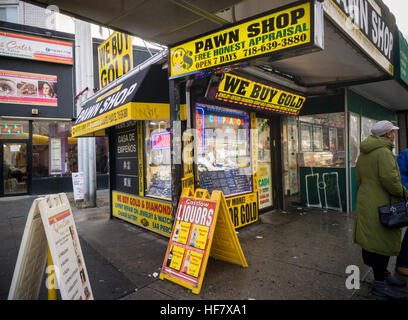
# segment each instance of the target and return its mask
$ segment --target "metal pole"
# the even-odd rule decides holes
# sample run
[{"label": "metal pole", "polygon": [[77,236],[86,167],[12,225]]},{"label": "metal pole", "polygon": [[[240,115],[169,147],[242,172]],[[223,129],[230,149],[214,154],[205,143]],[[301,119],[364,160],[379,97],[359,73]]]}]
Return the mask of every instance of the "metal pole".
[{"label": "metal pole", "polygon": [[[78,92],[88,87],[87,91],[77,99],[77,116],[81,109],[80,103],[93,94],[92,88],[94,87],[93,78],[93,53],[92,46],[91,27],[89,23],[78,20],[75,20],[75,45],[76,59],[75,63],[76,79],[76,89]],[[80,138],[78,141],[78,171],[84,172],[84,193],[85,203],[91,206],[96,206],[96,189],[95,138]]]}]

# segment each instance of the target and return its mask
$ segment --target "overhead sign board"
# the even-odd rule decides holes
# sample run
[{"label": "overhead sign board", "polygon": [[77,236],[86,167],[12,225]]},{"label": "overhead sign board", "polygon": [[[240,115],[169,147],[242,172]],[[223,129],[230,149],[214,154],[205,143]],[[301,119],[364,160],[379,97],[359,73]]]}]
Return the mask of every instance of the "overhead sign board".
[{"label": "overhead sign board", "polygon": [[200,292],[209,256],[220,259],[246,267],[248,266],[243,253],[229,215],[224,196],[221,191],[213,191],[211,197],[206,189],[197,189],[194,194],[191,188],[185,188],[182,192],[179,202],[171,236],[168,246],[160,275],[160,279],[167,279],[192,290],[196,295]]},{"label": "overhead sign board", "polygon": [[133,54],[132,37],[123,33],[115,32],[98,47],[99,78],[99,83],[100,89],[106,86],[133,68]]},{"label": "overhead sign board", "polygon": [[356,0],[352,1],[336,0],[326,0],[323,5],[325,11],[332,20],[350,37],[373,59],[385,70],[392,75],[394,74],[394,60],[395,50],[398,39],[395,38],[396,32],[396,24],[392,21],[389,13],[378,5],[375,0]]},{"label": "overhead sign board", "polygon": [[216,97],[217,99],[231,102],[262,109],[293,115],[297,115],[307,99],[304,96],[279,89],[259,83],[227,73],[225,73],[223,78],[220,83]]},{"label": "overhead sign board", "polygon": [[323,45],[323,12],[320,4],[313,1],[300,1],[295,3],[263,13],[214,32],[184,43],[178,44],[170,48],[170,78],[175,78],[192,74],[211,68],[221,66],[255,58],[274,55],[281,57],[289,51],[293,55],[311,52],[311,49],[321,49]]},{"label": "overhead sign board", "polygon": [[[63,300],[92,300],[93,296],[86,267],[69,201],[65,193],[35,199],[29,212],[20,247],[9,293],[8,300],[38,299],[47,257],[47,243],[49,248],[54,266],[47,266],[54,269],[57,285]],[[54,282],[47,279],[47,286]]]},{"label": "overhead sign board", "polygon": [[62,41],[50,38],[43,38],[35,36],[0,31],[0,55],[5,56],[49,62],[68,64],[73,65],[73,44],[70,42]]}]

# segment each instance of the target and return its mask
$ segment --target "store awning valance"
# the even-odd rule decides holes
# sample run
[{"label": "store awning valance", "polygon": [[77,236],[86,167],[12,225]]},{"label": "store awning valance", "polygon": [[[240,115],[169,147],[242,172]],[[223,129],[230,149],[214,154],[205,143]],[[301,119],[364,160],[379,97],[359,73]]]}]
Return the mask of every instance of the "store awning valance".
[{"label": "store awning valance", "polygon": [[130,120],[167,120],[170,118],[169,95],[167,71],[162,69],[160,65],[151,65],[144,69],[140,70],[133,70],[117,81],[109,85],[86,102],[75,123],[72,129],[72,137],[81,137],[99,135],[105,129]]}]

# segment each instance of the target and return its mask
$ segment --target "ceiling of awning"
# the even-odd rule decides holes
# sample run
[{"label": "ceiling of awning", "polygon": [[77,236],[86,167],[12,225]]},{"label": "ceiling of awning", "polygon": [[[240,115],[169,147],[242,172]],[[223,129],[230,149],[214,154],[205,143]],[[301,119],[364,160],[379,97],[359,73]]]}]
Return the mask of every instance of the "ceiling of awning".
[{"label": "ceiling of awning", "polygon": [[350,89],[363,96],[394,111],[399,111],[408,110],[408,90],[401,84],[396,80],[387,80],[389,81],[384,81],[360,85],[350,87]]},{"label": "ceiling of awning", "polygon": [[[54,5],[58,7],[60,13],[66,14],[82,20],[105,26],[114,30],[128,33],[132,35],[164,45],[172,44],[205,32],[213,30],[231,22],[222,18],[217,15],[223,11],[244,0],[122,0],[88,0],[84,1],[78,0],[28,0],[27,2],[43,7]],[[225,16],[231,16],[230,13]]]},{"label": "ceiling of awning", "polygon": [[[77,0],[28,0],[28,2],[45,7],[52,5],[58,6],[60,12],[91,22],[165,45],[170,45],[216,29],[224,25],[294,2],[294,0],[151,0],[122,0],[118,1],[96,0],[81,1]],[[327,93],[327,88],[346,87],[352,86],[357,91],[366,96],[375,96],[391,107],[397,109],[403,108],[400,100],[394,97],[405,96],[405,88],[394,80],[390,80],[389,75],[359,49],[331,22],[326,17],[324,29],[324,51],[317,52],[293,57],[276,61],[258,60],[247,69],[242,71],[250,76],[270,81],[282,79],[282,84],[309,95]],[[365,84],[371,81],[377,81],[372,84]],[[377,94],[384,91],[382,95]]]}]

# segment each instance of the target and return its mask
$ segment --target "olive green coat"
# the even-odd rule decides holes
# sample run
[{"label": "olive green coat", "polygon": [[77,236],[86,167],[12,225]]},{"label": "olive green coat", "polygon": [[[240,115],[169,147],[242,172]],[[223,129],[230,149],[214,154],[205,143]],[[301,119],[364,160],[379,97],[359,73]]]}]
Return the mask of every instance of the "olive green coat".
[{"label": "olive green coat", "polygon": [[355,214],[354,219],[354,224],[353,241],[368,251],[387,256],[393,256],[398,255],[401,247],[401,228],[393,229],[385,227],[380,223],[379,218],[378,207],[389,204],[389,195],[393,195],[393,201],[400,201],[403,196],[403,188],[398,165],[392,152],[393,143],[388,139],[371,135],[361,143],[360,148],[361,152],[356,165],[356,176],[359,187]]}]

